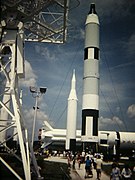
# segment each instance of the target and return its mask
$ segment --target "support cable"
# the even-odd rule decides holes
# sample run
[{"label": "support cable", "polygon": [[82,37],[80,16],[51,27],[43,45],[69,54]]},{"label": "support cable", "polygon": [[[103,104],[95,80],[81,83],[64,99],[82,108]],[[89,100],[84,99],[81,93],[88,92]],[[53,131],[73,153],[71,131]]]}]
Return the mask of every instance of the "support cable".
[{"label": "support cable", "polygon": [[126,131],[128,131],[127,125],[126,125],[124,116],[123,115],[121,106],[119,98],[117,93],[116,90],[112,76],[108,62],[106,56],[104,52],[103,44],[100,45],[102,45],[102,49],[105,61],[107,67],[110,77],[113,89],[114,92],[117,100],[117,102],[119,106],[121,114],[122,120],[123,118],[123,123],[125,127]]}]

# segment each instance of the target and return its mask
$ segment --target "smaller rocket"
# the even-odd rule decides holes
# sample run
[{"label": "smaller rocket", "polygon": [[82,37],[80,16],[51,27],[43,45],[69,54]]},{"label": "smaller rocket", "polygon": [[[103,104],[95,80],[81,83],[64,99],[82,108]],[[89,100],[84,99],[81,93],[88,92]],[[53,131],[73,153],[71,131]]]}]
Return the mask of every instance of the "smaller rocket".
[{"label": "smaller rocket", "polygon": [[66,150],[69,150],[74,151],[76,146],[76,128],[77,112],[77,101],[78,101],[76,93],[76,84],[75,71],[74,69],[71,83],[71,88],[68,100],[67,115],[67,122],[66,139]]}]

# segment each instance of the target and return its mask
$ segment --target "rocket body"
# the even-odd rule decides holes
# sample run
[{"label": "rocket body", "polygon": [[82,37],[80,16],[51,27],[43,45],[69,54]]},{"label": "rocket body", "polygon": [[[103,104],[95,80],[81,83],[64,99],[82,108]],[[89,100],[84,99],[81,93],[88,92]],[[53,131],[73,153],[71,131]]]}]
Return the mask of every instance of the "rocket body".
[{"label": "rocket body", "polygon": [[67,123],[66,138],[66,150],[73,150],[72,147],[75,147],[76,141],[76,128],[77,112],[77,102],[78,98],[77,100],[76,89],[76,83],[75,72],[74,70],[72,79],[71,84],[71,89],[68,100],[67,116]]},{"label": "rocket body", "polygon": [[82,109],[82,141],[95,142],[99,141],[98,140],[98,127],[99,107],[99,20],[95,10],[95,4],[91,4],[90,12],[89,13],[86,20],[85,27],[85,39],[84,60],[84,67],[83,86],[83,90]]}]

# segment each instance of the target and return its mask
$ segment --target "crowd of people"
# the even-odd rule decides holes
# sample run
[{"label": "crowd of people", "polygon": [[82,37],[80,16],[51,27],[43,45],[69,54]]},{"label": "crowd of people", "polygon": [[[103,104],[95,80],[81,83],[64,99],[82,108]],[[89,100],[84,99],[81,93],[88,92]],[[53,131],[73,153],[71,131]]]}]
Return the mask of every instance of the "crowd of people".
[{"label": "crowd of people", "polygon": [[[97,179],[100,179],[101,177],[102,161],[101,155],[97,154],[96,154],[93,156],[90,152],[86,154],[85,153],[85,152],[80,153],[82,154],[78,153],[73,155],[74,154],[68,153],[67,155],[68,165],[69,169],[71,166],[71,164],[74,170],[75,168],[75,162],[79,163],[78,164],[78,169],[80,169],[81,165],[81,164],[85,163],[85,178],[90,177],[92,178],[93,176],[93,169],[92,171],[93,167],[96,171],[97,173]],[[72,164],[71,163],[72,161]]]},{"label": "crowd of people", "polygon": [[[103,155],[98,153],[96,153],[93,155],[90,151],[87,153],[86,153],[83,151],[82,153],[78,152],[79,153],[73,153],[69,151],[70,152],[63,151],[63,156],[68,158],[67,159],[68,167],[71,168],[71,166],[74,170],[77,167],[79,169],[81,168],[81,164],[85,164],[85,178],[90,177],[92,178],[93,176],[93,170],[95,169],[96,171],[97,179],[101,179],[102,170],[103,160]],[[114,162],[113,164],[112,162],[112,167],[110,175],[110,180],[132,180],[132,174],[134,177],[135,173],[135,166],[132,170],[130,169],[128,164],[127,164],[122,168],[120,170],[120,167],[118,163]],[[59,151],[53,151],[51,154],[51,156],[60,156],[61,152]],[[49,150],[44,150],[44,152],[41,152],[48,157],[49,157]],[[78,167],[74,165],[77,163],[78,165]]]},{"label": "crowd of people", "polygon": [[119,180],[123,179],[124,180],[131,180],[132,178],[132,173],[131,169],[130,169],[128,164],[125,164],[124,169],[123,167],[122,171],[120,171],[119,164],[115,163],[113,163],[112,166],[112,170],[110,175],[110,179],[113,180]]},{"label": "crowd of people", "polygon": [[[78,153],[73,155],[74,154],[69,153],[67,154],[68,164],[69,169],[72,165],[73,169],[75,169],[75,164],[77,161],[78,165],[78,169],[80,169],[82,163],[85,164],[85,178],[90,177],[92,178],[93,176],[93,169],[97,170],[96,171],[97,177],[98,180],[101,179],[103,160],[103,156],[102,158],[101,154],[95,154],[93,155],[90,153],[85,154],[85,152],[82,152],[82,154]],[[113,163],[112,164],[112,168],[110,176],[110,180],[132,180],[132,172],[127,163],[121,171],[119,165],[119,164],[115,162]],[[135,167],[134,170],[135,172]]]}]

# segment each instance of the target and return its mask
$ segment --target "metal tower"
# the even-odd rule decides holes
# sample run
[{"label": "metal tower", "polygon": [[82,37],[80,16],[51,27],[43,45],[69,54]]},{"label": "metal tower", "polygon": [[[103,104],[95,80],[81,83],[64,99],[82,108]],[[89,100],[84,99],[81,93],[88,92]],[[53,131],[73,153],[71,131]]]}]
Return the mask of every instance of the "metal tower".
[{"label": "metal tower", "polygon": [[[0,75],[3,80],[0,84],[0,146],[4,146],[12,154],[12,150],[7,147],[6,144],[10,139],[18,136],[18,142],[20,146],[21,158],[14,154],[18,159],[22,161],[25,178],[27,180],[31,180],[31,168],[30,164],[33,163],[37,177],[37,178],[41,178],[36,160],[30,143],[29,143],[27,130],[23,116],[21,98],[21,92],[18,86],[19,79],[25,77],[25,73],[24,69],[25,65],[23,51],[24,53],[24,41],[33,41],[44,42],[57,43],[61,43],[66,42],[68,9],[69,5],[69,0],[6,0],[2,0],[0,8],[1,8],[0,38]],[[19,179],[22,179],[9,165],[1,156],[0,158],[1,162]],[[6,137],[6,133],[8,129],[12,130],[15,129],[12,137],[8,138]]]}]

